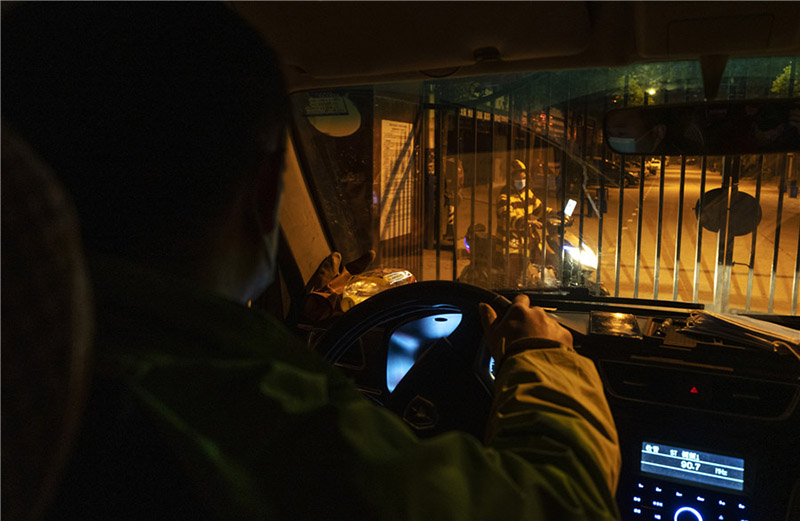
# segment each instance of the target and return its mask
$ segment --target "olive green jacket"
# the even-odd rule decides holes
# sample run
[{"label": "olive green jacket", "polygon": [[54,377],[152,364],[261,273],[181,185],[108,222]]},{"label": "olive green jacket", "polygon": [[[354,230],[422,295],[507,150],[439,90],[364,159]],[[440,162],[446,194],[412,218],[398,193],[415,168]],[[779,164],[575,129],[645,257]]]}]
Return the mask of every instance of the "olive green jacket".
[{"label": "olive green jacket", "polygon": [[339,372],[314,355],[278,322],[261,312],[187,286],[178,281],[114,259],[95,257],[90,264],[95,284],[97,316],[96,354],[98,371],[84,435],[66,485],[51,518],[155,519],[159,518],[460,520],[531,519],[560,521],[617,519],[613,496],[621,463],[616,432],[594,364],[570,350],[529,339],[531,348],[509,356],[499,370],[486,444],[467,434],[455,432],[420,441],[400,419],[363,398]]}]

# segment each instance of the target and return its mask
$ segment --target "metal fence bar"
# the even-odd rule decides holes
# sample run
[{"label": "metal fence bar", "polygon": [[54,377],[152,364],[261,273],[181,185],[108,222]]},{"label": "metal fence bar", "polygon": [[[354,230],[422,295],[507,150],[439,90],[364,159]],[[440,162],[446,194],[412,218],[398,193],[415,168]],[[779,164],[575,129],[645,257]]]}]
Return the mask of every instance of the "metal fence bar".
[{"label": "metal fence bar", "polygon": [[[757,235],[758,226],[753,229],[751,240],[751,249],[748,267],[748,275],[746,301],[746,311],[749,311],[751,307],[752,291],[754,276],[754,271],[756,255]],[[758,161],[758,173],[756,183],[756,204],[760,207],[761,188],[763,172],[763,155],[760,155]]]},{"label": "metal fence bar", "polygon": [[[639,290],[642,239],[643,215],[642,211],[644,198],[644,174],[643,176],[645,158],[641,155],[640,166],[640,173],[639,192],[637,218],[637,230],[636,237],[634,277],[634,289],[633,298],[637,298]],[[624,166],[621,161],[620,183],[623,184],[624,178]],[[620,226],[623,224],[620,220]]]},{"label": "metal fence bar", "polygon": [[435,172],[437,183],[436,200],[434,216],[435,220],[436,249],[435,260],[436,280],[441,280],[441,252],[442,232],[441,228],[444,187],[444,179],[442,173],[442,158],[441,147],[443,146],[444,120],[444,111],[437,109],[436,111],[434,124],[435,138],[434,156]]},{"label": "metal fence bar", "polygon": [[[478,129],[477,108],[473,108],[473,127],[474,131],[473,140],[473,153],[472,178],[470,224],[470,228],[473,232],[474,237],[476,206],[477,179],[478,159]],[[475,243],[474,238],[472,243]]]},{"label": "metal fence bar", "polygon": [[[542,203],[545,210],[548,206],[549,184],[549,171],[550,131],[550,126],[551,108],[548,104],[546,111],[545,128],[545,144],[544,153],[545,157],[543,162],[544,178],[544,182]],[[547,246],[547,236],[548,232],[546,224],[541,229],[541,243],[543,250],[543,254],[546,256]],[[545,256],[540,267],[540,280],[545,281],[546,260]],[[548,101],[551,99],[548,95]]]},{"label": "metal fence bar", "polygon": [[415,172],[413,185],[415,194],[412,200],[412,207],[414,211],[414,220],[417,224],[416,231],[412,228],[412,243],[408,251],[409,263],[414,268],[411,272],[419,274],[420,280],[424,280],[423,271],[424,225],[425,202],[424,195],[424,188],[426,176],[427,157],[425,136],[426,120],[425,115],[427,111],[421,103],[416,120]]},{"label": "metal fence bar", "polygon": [[[523,207],[524,229],[525,231],[522,238],[522,258],[529,260],[529,255],[531,226],[528,221],[529,200],[528,195],[531,189],[530,163],[526,164],[525,177],[525,184],[523,196]],[[510,156],[508,161],[515,161]],[[515,150],[517,146],[513,146],[512,149]],[[513,145],[516,145],[515,140]],[[515,156],[517,156],[515,151]]]},{"label": "metal fence bar", "polygon": [[776,281],[780,239],[781,225],[786,179],[786,168],[781,170],[780,180],[776,220],[775,241],[775,245],[773,255],[773,262],[771,268],[770,293],[769,296],[768,313],[772,313],[774,308],[774,297]]},{"label": "metal fence bar", "polygon": [[[607,210],[608,200],[608,196],[605,185],[605,176],[600,175],[600,191],[598,199],[599,202],[597,206],[598,212],[598,233],[597,256],[596,283],[601,284],[602,252],[603,233],[604,219],[604,209]],[[603,114],[607,113],[608,105],[608,96],[603,96]],[[607,157],[607,149],[602,142],[602,154],[601,162]],[[610,71],[607,68],[606,75],[605,84],[609,86]],[[603,132],[603,140],[605,140],[604,129]]]},{"label": "metal fence bar", "polygon": [[586,284],[582,267],[580,260],[582,257],[584,238],[584,220],[585,204],[587,195],[584,190],[587,182],[586,177],[586,167],[584,162],[587,156],[588,122],[588,99],[584,99],[582,122],[583,123],[580,156],[582,159],[581,183],[581,187],[579,191],[580,203],[580,207],[578,245],[579,264],[581,268],[579,282],[582,286]]},{"label": "metal fence bar", "polygon": [[[617,240],[615,256],[615,287],[614,296],[619,297],[621,258],[622,234],[624,192],[624,182],[620,173],[619,192],[618,219]],[[629,86],[630,74],[625,75],[623,94],[623,107],[627,107],[629,98]],[[620,156],[620,163],[622,163],[624,156]],[[640,182],[643,182],[643,178],[640,177]]]},{"label": "metal fence bar", "polygon": [[[661,156],[659,191],[658,222],[657,223],[656,244],[654,274],[654,288],[653,299],[657,301],[659,292],[660,270],[660,263],[662,243],[663,215],[665,175],[665,157]],[[640,204],[640,215],[642,206]]]},{"label": "metal fence bar", "polygon": [[604,177],[600,175],[600,193],[598,209],[598,233],[597,256],[597,260],[596,281],[599,285],[601,282],[602,252],[603,227],[604,223],[604,208],[607,208],[607,197]]},{"label": "metal fence bar", "polygon": [[[542,205],[546,210],[547,204],[547,189],[549,176],[548,175],[547,154],[546,150],[547,142],[538,134],[534,132],[534,147],[538,141],[537,155],[536,165],[543,164],[541,172],[544,177],[544,181],[542,193]],[[542,254],[545,255],[547,250],[546,243],[546,226],[543,226],[539,229],[534,231],[538,241],[542,249]],[[540,280],[544,280],[546,262],[544,256],[538,266]]]},{"label": "metal fence bar", "polygon": [[579,194],[580,199],[579,218],[578,250],[579,259],[578,263],[580,267],[579,282],[580,285],[585,285],[585,281],[581,259],[584,246],[584,223],[585,201],[586,197],[583,191],[583,185],[586,184],[582,182],[582,185]]},{"label": "metal fence bar", "polygon": [[[436,151],[436,136],[435,123],[436,119],[435,87],[431,84],[427,90],[427,101],[425,105],[424,145],[425,149],[425,174],[424,179],[425,201],[424,216],[425,220],[424,249],[433,249],[435,240],[436,190],[436,167],[435,163]],[[426,274],[426,279],[431,277],[431,274]]]},{"label": "metal fence bar", "polygon": [[[525,184],[526,193],[525,210],[526,232],[524,238],[524,256],[529,263],[531,260],[531,245],[533,242],[533,234],[537,232],[528,222],[528,205],[527,194],[532,186],[532,160],[531,132],[522,127],[522,124],[520,128],[524,133],[524,153],[520,155],[526,160],[522,162],[526,165],[526,186]],[[526,113],[529,113],[530,108],[529,105]],[[528,284],[526,279],[525,284]]]},{"label": "metal fence bar", "polygon": [[451,189],[452,197],[451,204],[453,208],[452,243],[452,280],[456,281],[458,277],[457,268],[457,256],[458,216],[458,165],[461,160],[461,146],[460,131],[461,109],[455,107],[454,111],[455,123],[455,138],[456,142],[455,165],[455,179],[451,179]]},{"label": "metal fence bar", "polygon": [[[425,223],[424,230],[422,236],[422,244],[421,248],[424,249],[428,246],[427,237],[428,222],[426,219],[429,207],[428,203],[429,195],[429,183],[428,179],[431,174],[428,169],[429,145],[429,126],[431,118],[431,112],[427,105],[424,105],[424,122],[421,129],[424,154],[422,162],[422,178],[421,191],[424,195],[424,199],[422,205],[420,220],[419,222]],[[426,280],[424,269],[424,261],[419,272],[419,280],[423,281]]]},{"label": "metal fence bar", "polygon": [[739,188],[740,164],[741,164],[739,156],[733,156],[730,161],[731,171],[730,195],[727,206],[726,204],[725,253],[722,269],[722,281],[721,293],[719,303],[719,309],[724,312],[728,311],[730,295],[730,291],[732,280],[733,257],[735,238],[732,217],[733,204],[737,199]]},{"label": "metal fence bar", "polygon": [[714,278],[713,297],[713,302],[717,311],[721,311],[724,303],[722,299],[722,295],[725,260],[725,249],[730,201],[731,157],[726,155],[723,162],[722,191],[725,203],[724,205],[719,205],[719,218],[720,228],[717,232],[717,247]]},{"label": "metal fence bar", "polygon": [[[702,243],[702,234],[703,230],[700,218],[703,208],[703,203],[702,196],[705,192],[707,165],[707,158],[703,155],[701,165],[701,180],[698,204],[696,210],[697,220],[697,224],[695,256],[695,265],[693,281],[693,302],[698,302],[700,269],[701,267]],[[685,157],[682,162],[685,167]]]},{"label": "metal fence bar", "polygon": [[[559,240],[559,261],[561,268],[560,280],[562,285],[567,281],[564,268],[566,264],[566,252],[564,247],[565,241],[565,217],[563,212],[567,196],[567,178],[568,174],[567,161],[567,148],[569,145],[569,135],[572,128],[570,124],[570,80],[571,76],[567,76],[567,102],[562,111],[563,125],[563,144],[560,171],[561,175],[561,195],[559,202],[558,215],[560,215]],[[578,253],[580,260],[580,250]],[[569,283],[573,282],[570,279]]]},{"label": "metal fence bar", "polygon": [[426,215],[426,194],[428,154],[427,149],[427,126],[426,115],[429,111],[423,108],[421,119],[420,132],[418,169],[417,184],[417,194],[422,195],[417,201],[417,223],[422,226],[417,236],[418,242],[414,252],[417,258],[416,262],[417,272],[420,276],[420,280],[425,280],[424,275],[424,253],[426,237],[425,223]]},{"label": "metal fence bar", "polygon": [[487,231],[489,241],[488,264],[488,271],[490,283],[492,286],[495,282],[491,276],[493,268],[494,252],[494,247],[493,212],[495,211],[493,197],[494,171],[495,134],[495,115],[494,104],[491,105],[490,122],[491,127],[490,132],[491,158],[490,171],[488,186],[488,202]]},{"label": "metal fence bar", "polygon": [[[672,300],[677,302],[678,298],[681,248],[684,199],[685,188],[686,156],[684,155],[681,160],[681,168],[679,194],[678,216],[676,233],[675,254],[673,280],[673,291]],[[665,162],[662,157],[662,164]]]},{"label": "metal fence bar", "polygon": [[[566,282],[566,270],[563,269],[566,264],[566,254],[564,246],[565,240],[565,217],[563,211],[567,194],[567,154],[565,149],[562,149],[561,165],[560,169],[561,177],[561,196],[558,203],[560,205],[558,215],[560,215],[559,238],[559,251],[558,253],[561,270],[560,279],[562,284]],[[567,119],[565,115],[565,144],[566,144]]]},{"label": "metal fence bar", "polygon": [[507,116],[507,148],[506,175],[506,202],[507,208],[505,214],[506,225],[505,228],[505,256],[506,264],[505,268],[507,285],[511,286],[511,266],[510,243],[511,193],[511,187],[512,181],[511,177],[512,147],[512,127],[510,117],[512,108],[510,95],[507,95],[509,108]]},{"label": "metal fence bar", "polygon": [[[615,257],[615,285],[614,296],[619,297],[621,266],[622,227],[623,222],[624,190],[624,185],[622,173],[620,173],[619,188],[618,220],[617,237]],[[643,182],[643,178],[640,177],[640,182]]]}]

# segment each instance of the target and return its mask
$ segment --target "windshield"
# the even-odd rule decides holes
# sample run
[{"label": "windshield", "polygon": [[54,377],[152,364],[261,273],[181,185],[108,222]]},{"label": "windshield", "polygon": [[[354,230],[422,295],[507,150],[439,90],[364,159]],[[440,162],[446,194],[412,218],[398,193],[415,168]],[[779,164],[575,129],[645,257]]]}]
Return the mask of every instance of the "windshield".
[{"label": "windshield", "polygon": [[[712,310],[796,314],[800,265],[800,208],[797,197],[798,163],[796,153],[703,157],[618,155],[604,144],[603,119],[608,110],[624,107],[702,102],[704,95],[699,62],[687,61],[584,70],[550,71],[339,88],[293,94],[295,140],[303,168],[331,243],[349,260],[372,248],[378,254],[373,267],[409,269],[420,280],[458,280],[491,289],[535,289],[546,291],[575,287],[592,295],[702,303]],[[718,101],[799,97],[797,57],[729,60],[718,94]],[[632,144],[622,141],[613,144],[618,151]]]}]

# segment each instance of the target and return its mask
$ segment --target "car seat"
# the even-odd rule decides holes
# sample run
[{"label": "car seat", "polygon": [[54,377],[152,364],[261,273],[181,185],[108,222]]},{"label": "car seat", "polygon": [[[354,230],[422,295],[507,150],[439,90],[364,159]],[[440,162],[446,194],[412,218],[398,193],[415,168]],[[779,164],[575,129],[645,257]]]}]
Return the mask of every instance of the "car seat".
[{"label": "car seat", "polygon": [[75,211],[68,196],[48,167],[38,160],[30,147],[3,123],[2,130],[2,476],[2,518],[9,521],[28,521],[42,519],[57,489],[79,427],[90,378],[90,360],[93,323],[90,290]]}]

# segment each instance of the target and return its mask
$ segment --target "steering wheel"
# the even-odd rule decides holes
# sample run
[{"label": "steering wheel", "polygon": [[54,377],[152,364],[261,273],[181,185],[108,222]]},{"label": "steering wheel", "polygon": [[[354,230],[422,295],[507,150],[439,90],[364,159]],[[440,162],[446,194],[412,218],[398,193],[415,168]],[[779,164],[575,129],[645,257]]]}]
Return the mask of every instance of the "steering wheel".
[{"label": "steering wheel", "polygon": [[[448,337],[435,340],[420,354],[393,390],[389,391],[383,378],[380,396],[376,401],[402,418],[421,438],[452,430],[461,430],[482,438],[493,395],[493,379],[489,371],[489,354],[482,341],[483,333],[478,308],[480,302],[489,303],[501,317],[511,304],[507,299],[489,290],[462,283],[446,281],[427,281],[402,286],[384,291],[359,304],[344,314],[318,341],[317,350],[332,364],[340,362],[351,347],[356,345],[372,354],[368,357],[378,366],[370,369],[385,375],[392,332],[417,319],[435,315],[459,313],[462,321]],[[366,335],[377,328],[384,330],[382,334]]]}]

